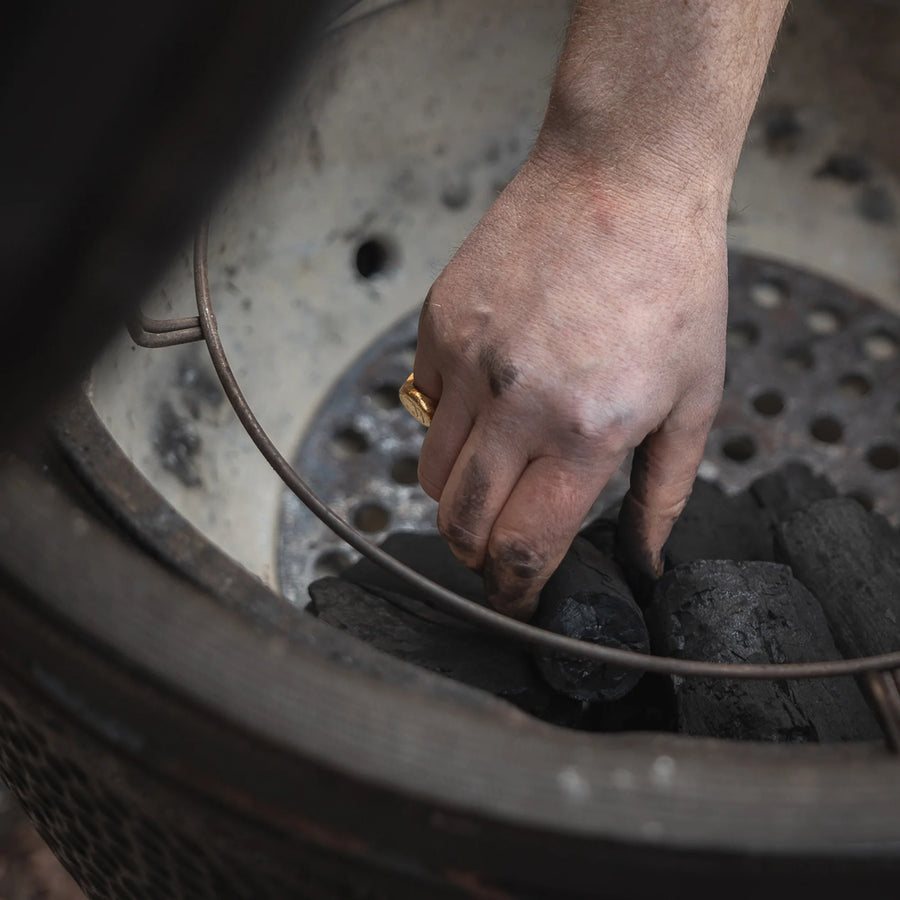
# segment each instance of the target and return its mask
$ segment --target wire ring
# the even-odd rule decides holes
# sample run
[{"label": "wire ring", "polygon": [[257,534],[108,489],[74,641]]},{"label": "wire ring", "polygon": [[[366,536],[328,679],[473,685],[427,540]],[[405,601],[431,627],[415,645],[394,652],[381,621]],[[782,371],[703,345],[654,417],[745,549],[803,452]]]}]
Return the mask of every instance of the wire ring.
[{"label": "wire ring", "polygon": [[751,680],[810,679],[858,675],[900,668],[900,651],[866,657],[805,663],[720,663],[658,656],[604,646],[557,634],[507,617],[467,599],[441,586],[400,562],[364,537],[322,501],[282,455],[253,413],[235,377],[222,344],[210,296],[207,259],[208,221],[204,221],[197,231],[194,247],[194,283],[199,322],[212,362],[226,395],[242,425],[265,459],[285,484],[310,511],[355,550],[408,584],[427,598],[428,604],[448,614],[461,618],[514,642],[621,668],[679,676]]}]

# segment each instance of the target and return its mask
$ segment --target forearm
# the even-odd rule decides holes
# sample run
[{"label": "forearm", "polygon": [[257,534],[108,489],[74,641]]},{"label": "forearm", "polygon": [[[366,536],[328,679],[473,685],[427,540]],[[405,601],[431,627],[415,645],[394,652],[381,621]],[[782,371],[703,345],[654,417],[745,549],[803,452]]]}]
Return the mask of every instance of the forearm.
[{"label": "forearm", "polygon": [[721,190],[729,187],[787,0],[583,0],[576,6],[556,76],[546,119],[538,144],[539,150],[562,151],[616,180],[639,187],[646,180],[673,176],[696,180]]}]

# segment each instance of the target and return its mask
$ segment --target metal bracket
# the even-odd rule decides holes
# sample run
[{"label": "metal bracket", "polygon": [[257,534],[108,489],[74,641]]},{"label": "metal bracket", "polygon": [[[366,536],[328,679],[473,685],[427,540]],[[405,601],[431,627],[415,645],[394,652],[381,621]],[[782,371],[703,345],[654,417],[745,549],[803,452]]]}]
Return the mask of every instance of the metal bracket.
[{"label": "metal bracket", "polygon": [[204,339],[198,316],[193,316],[163,320],[151,318],[139,311],[125,323],[131,338],[137,345],[148,348],[170,347],[194,342]]}]

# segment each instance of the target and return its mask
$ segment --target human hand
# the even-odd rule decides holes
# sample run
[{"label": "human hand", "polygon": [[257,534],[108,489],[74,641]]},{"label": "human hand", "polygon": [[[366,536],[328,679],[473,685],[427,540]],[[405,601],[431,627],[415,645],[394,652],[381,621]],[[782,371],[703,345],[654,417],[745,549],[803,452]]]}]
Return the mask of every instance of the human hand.
[{"label": "human hand", "polygon": [[666,163],[651,177],[624,186],[602,178],[545,137],[436,281],[423,307],[415,365],[416,386],[439,402],[418,463],[423,490],[439,502],[438,528],[462,563],[484,573],[488,601],[499,610],[524,620],[532,615],[539,590],[561,560],[594,500],[631,449],[636,448],[630,485],[619,523],[633,562],[649,575],[658,571],[661,547],[688,497],[721,394],[724,373],[727,290],[725,219],[728,191],[690,175],[676,178]]}]

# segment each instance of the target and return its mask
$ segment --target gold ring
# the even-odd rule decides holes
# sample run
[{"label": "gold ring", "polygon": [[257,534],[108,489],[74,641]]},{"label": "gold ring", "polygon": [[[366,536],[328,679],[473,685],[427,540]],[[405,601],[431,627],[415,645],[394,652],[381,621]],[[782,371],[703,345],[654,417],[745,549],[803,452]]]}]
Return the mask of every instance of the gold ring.
[{"label": "gold ring", "polygon": [[399,390],[399,398],[405,409],[419,422],[426,427],[430,426],[436,407],[436,401],[424,394],[414,386],[414,373],[411,373]]}]

